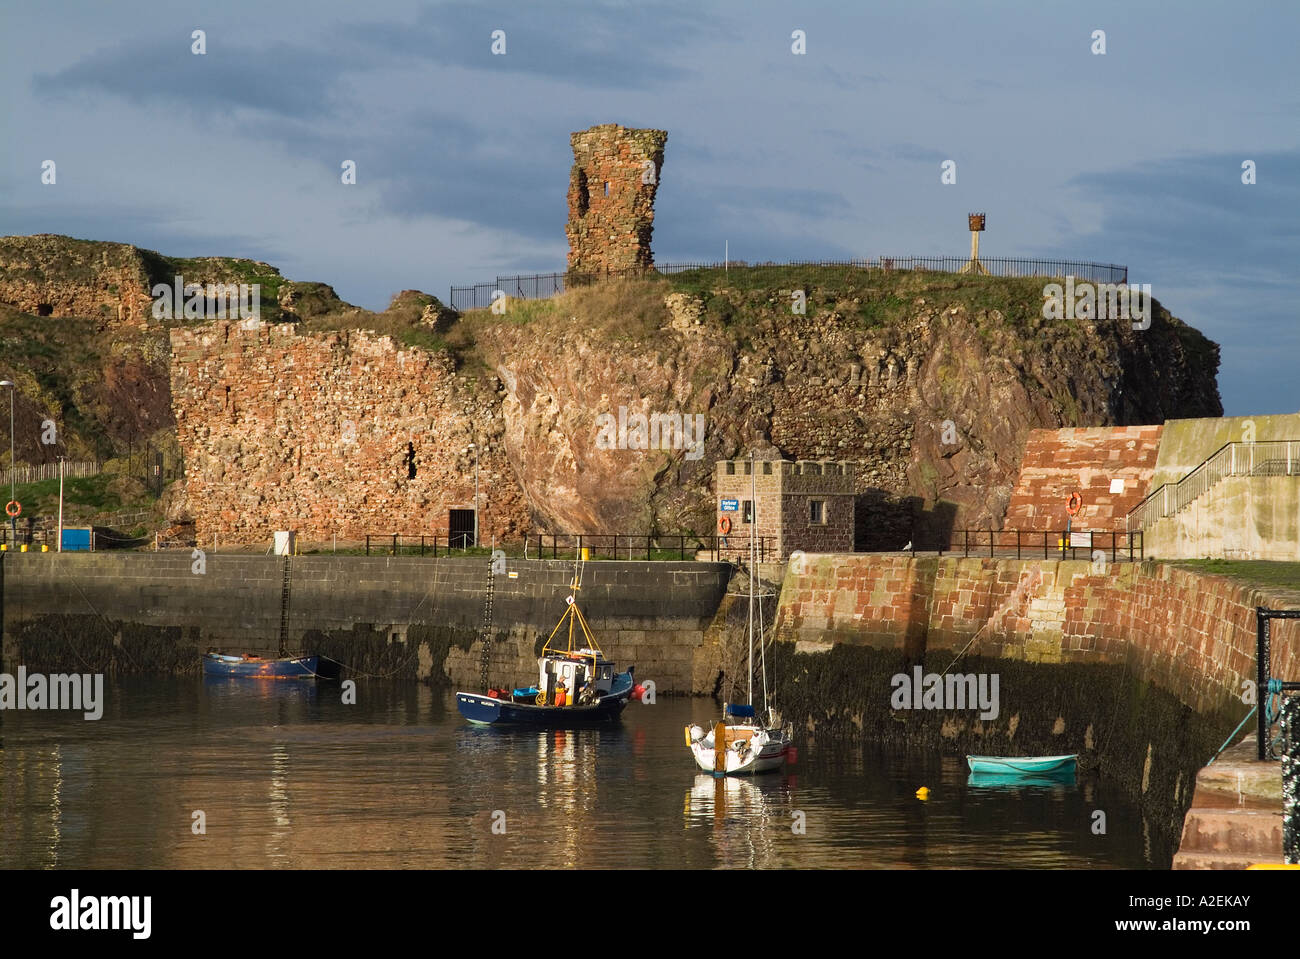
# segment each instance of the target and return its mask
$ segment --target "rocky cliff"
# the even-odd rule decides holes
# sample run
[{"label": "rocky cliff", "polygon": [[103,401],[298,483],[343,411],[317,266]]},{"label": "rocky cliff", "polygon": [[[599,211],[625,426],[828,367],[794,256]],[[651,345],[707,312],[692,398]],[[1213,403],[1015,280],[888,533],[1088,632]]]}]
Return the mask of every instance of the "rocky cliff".
[{"label": "rocky cliff", "polygon": [[[125,409],[137,395],[151,426],[179,432],[193,496],[173,496],[177,510],[202,513],[201,531],[252,542],[265,540],[276,523],[303,522],[305,535],[384,524],[389,531],[447,534],[447,510],[472,504],[472,441],[487,464],[485,531],[712,532],[712,463],[760,444],[796,459],[857,460],[858,548],[890,548],[936,529],[1001,525],[1029,430],[1040,427],[1126,425],[1222,414],[1216,383],[1219,348],[1154,302],[1149,329],[1118,320],[1045,320],[1043,280],[822,267],[744,267],[582,286],[547,301],[507,301],[505,312],[476,311],[459,316],[427,294],[406,290],[381,314],[350,307],[323,284],[292,283],[266,264],[221,258],[180,260],[125,246],[46,237],[0,239],[0,300],[7,337],[33,340],[81,315],[108,339],[83,359],[87,382],[118,382],[114,395]],[[155,320],[134,294],[181,273],[188,282],[256,282],[262,285],[262,320],[286,324],[276,332],[239,329],[237,324]],[[111,407],[83,384],[81,407],[100,403],[103,415],[80,418],[85,440],[110,431]],[[414,442],[418,482],[409,488],[409,444]],[[113,351],[140,359],[121,367]],[[351,337],[358,327],[381,335]]]}]

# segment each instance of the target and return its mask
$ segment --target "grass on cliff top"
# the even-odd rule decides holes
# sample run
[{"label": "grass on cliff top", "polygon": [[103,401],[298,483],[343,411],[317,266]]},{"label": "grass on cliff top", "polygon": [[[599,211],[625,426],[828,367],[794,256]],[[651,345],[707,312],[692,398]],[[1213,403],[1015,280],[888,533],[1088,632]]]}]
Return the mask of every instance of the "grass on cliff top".
[{"label": "grass on cliff top", "polygon": [[[94,476],[81,478],[64,478],[64,525],[76,525],[98,514],[151,509],[157,501],[139,479],[106,472]],[[27,516],[40,516],[57,517],[59,498],[59,480],[55,478],[32,483],[18,484],[15,488],[15,497],[22,505],[24,522]],[[6,484],[2,490],[7,502],[10,493]]]},{"label": "grass on cliff top", "polygon": [[1169,565],[1189,569],[1206,574],[1221,575],[1241,581],[1253,586],[1277,588],[1300,591],[1300,562],[1249,560],[1202,559],[1169,561]]},{"label": "grass on cliff top", "polygon": [[471,339],[482,328],[504,324],[531,325],[543,322],[558,329],[570,327],[608,333],[620,340],[645,339],[669,323],[664,297],[677,292],[696,297],[703,309],[703,319],[743,333],[763,316],[790,315],[793,291],[804,291],[808,317],[832,310],[861,329],[885,328],[909,317],[918,309],[917,299],[924,299],[927,310],[961,306],[969,313],[999,310],[1006,324],[1026,328],[1041,311],[1044,278],[1002,278],[919,271],[887,271],[831,266],[745,266],[728,269],[704,269],[659,276],[619,278],[578,286],[547,300],[508,299],[504,315],[485,309],[468,311],[461,319]]}]

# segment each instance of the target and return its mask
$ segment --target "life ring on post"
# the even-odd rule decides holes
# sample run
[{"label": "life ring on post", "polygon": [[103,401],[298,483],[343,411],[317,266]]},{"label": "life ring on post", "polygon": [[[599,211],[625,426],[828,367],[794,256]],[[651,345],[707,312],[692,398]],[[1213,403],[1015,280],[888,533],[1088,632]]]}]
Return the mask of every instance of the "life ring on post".
[{"label": "life ring on post", "polygon": [[5,510],[6,514],[10,517],[18,517],[21,513],[21,505],[17,500],[12,500],[7,503]]},{"label": "life ring on post", "polygon": [[720,534],[725,535],[729,534],[732,526],[730,518],[724,515],[719,518],[718,527]]},{"label": "life ring on post", "polygon": [[1067,513],[1071,516],[1077,515],[1082,507],[1083,503],[1083,498],[1080,492],[1076,490],[1069,497],[1067,503]]}]

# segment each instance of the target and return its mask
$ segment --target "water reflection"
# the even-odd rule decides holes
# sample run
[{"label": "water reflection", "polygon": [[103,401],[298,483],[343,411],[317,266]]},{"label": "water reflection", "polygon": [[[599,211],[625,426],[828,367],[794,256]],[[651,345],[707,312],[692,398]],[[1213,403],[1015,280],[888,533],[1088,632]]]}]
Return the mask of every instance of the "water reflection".
[{"label": "water reflection", "polygon": [[[1100,782],[1084,778],[1077,787],[987,788],[968,783],[960,758],[804,742],[793,773],[718,779],[700,774],[681,739],[681,727],[711,713],[712,703],[679,700],[628,709],[621,725],[573,731],[483,728],[462,722],[450,693],[393,683],[359,682],[355,705],[343,703],[337,689],[309,683],[174,680],[130,680],[109,685],[105,717],[96,723],[52,713],[7,714],[0,760],[0,867],[155,868],[884,868],[1144,866],[1151,860],[1139,807]],[[1101,842],[1088,831],[1090,812],[1107,809],[1109,834]],[[795,811],[806,816],[806,833],[792,831]],[[204,812],[206,834],[191,830],[198,810]],[[932,789],[930,802],[914,798],[921,784]]]},{"label": "water reflection", "polygon": [[707,825],[720,868],[774,868],[792,864],[777,845],[778,841],[807,833],[796,833],[792,827],[798,822],[789,809],[790,784],[785,776],[767,777],[717,777],[699,773],[685,794],[684,813],[688,826]]}]

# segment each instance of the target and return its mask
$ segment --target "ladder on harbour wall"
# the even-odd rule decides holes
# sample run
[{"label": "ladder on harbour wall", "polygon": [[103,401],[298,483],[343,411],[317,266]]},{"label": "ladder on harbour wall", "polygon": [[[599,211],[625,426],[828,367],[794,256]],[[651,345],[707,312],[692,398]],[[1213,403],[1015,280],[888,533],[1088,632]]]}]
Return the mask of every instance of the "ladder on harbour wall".
[{"label": "ladder on harbour wall", "polygon": [[492,643],[492,634],[494,619],[493,605],[495,576],[493,562],[493,558],[489,557],[488,576],[484,599],[482,633],[483,647],[481,657],[481,685],[484,691],[488,690],[489,671]]},{"label": "ladder on harbour wall", "polygon": [[282,574],[282,586],[278,651],[278,657],[282,658],[287,655],[288,625],[288,620],[291,592],[291,573],[290,556],[286,554],[283,559]]}]

